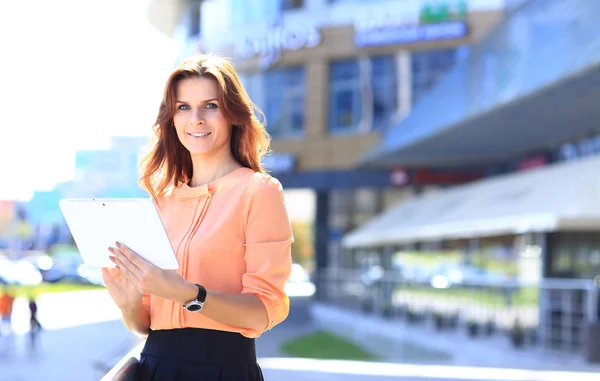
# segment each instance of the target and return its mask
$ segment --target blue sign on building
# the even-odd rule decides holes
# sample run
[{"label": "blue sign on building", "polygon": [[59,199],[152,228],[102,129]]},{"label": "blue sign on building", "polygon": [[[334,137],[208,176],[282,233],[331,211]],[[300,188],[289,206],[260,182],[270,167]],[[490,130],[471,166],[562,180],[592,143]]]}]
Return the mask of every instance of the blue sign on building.
[{"label": "blue sign on building", "polygon": [[419,25],[389,26],[362,31],[355,33],[354,40],[356,45],[360,47],[394,44],[404,44],[448,39],[463,38],[468,34],[468,27],[466,23],[461,21],[454,21],[450,22]]}]

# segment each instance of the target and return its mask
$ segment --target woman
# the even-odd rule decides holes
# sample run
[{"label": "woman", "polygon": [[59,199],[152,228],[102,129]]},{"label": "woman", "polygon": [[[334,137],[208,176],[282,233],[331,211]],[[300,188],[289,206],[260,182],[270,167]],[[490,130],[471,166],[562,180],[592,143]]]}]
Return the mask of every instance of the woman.
[{"label": "woman", "polygon": [[255,109],[231,64],[223,58],[200,54],[180,64],[169,77],[154,129],[157,140],[152,150],[144,159],[141,183],[154,199],[180,265],[176,272],[157,268],[120,243],[109,249],[115,268],[103,269],[103,277],[110,295],[122,312],[124,324],[133,332],[147,338],[140,360],[139,373],[142,380],[263,380],[262,374],[256,360],[254,339],[286,318],[289,311],[289,300],[283,290],[291,270],[291,245],[293,238],[280,183],[262,171],[261,159],[268,149],[269,137],[254,113]]}]

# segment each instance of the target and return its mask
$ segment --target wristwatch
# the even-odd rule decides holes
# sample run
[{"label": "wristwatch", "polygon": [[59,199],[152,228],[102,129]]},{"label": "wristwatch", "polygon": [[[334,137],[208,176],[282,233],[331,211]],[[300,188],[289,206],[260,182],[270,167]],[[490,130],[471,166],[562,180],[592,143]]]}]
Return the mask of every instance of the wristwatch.
[{"label": "wristwatch", "polygon": [[190,301],[186,303],[183,307],[186,311],[191,312],[198,312],[202,310],[206,299],[207,293],[206,289],[202,286],[194,283],[194,284],[198,289],[198,293],[196,299]]}]

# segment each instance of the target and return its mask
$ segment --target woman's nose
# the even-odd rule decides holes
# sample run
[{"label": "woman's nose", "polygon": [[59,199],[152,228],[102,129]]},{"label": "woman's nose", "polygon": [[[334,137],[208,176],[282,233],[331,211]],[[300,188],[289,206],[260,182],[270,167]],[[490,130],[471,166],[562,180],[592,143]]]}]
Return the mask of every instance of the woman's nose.
[{"label": "woman's nose", "polygon": [[190,120],[190,124],[200,124],[204,123],[204,116],[202,110],[194,110],[192,113],[191,119]]}]

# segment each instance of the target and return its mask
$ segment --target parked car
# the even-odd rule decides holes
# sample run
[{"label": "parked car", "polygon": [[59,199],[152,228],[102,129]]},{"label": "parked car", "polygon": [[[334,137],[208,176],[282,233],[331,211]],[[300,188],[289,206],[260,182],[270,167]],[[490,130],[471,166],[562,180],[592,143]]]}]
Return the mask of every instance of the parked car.
[{"label": "parked car", "polygon": [[11,260],[3,256],[0,260],[0,283],[7,284],[30,285],[37,285],[43,282],[42,275],[38,269],[28,261],[22,260]]},{"label": "parked car", "polygon": [[58,282],[83,283],[90,283],[80,272],[80,267],[84,264],[80,255],[76,252],[63,252],[55,254],[51,257],[52,261],[51,266],[45,270],[41,270],[44,280],[51,283]]}]

